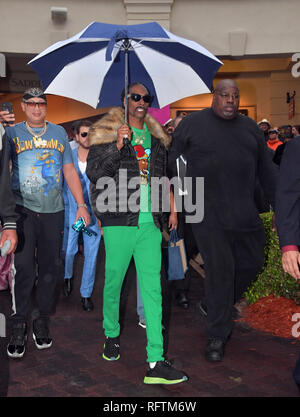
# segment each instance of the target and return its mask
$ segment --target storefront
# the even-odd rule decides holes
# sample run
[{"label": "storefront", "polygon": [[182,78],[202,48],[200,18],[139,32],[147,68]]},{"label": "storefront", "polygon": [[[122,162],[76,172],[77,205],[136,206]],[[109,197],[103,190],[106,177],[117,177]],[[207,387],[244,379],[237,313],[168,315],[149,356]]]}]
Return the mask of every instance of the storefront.
[{"label": "storefront", "polygon": [[[300,79],[292,73],[292,69],[295,64],[290,55],[273,57],[255,57],[240,59],[236,58],[220,57],[224,64],[216,75],[215,82],[225,78],[233,78],[239,86],[241,95],[240,108],[242,112],[257,121],[265,118],[271,121],[273,126],[278,126],[284,124],[300,124],[300,109],[297,100],[300,95]],[[37,75],[27,63],[33,58],[33,54],[9,54],[5,54],[6,77],[0,77],[0,103],[8,101],[12,103],[17,122],[23,120],[23,113],[20,106],[23,91],[27,88],[41,86]],[[55,123],[62,124],[67,127],[68,131],[73,121],[83,118],[89,118],[93,121],[97,119],[99,115],[105,113],[107,109],[95,109],[81,102],[59,96],[49,95],[48,100],[49,104],[47,118]],[[210,106],[211,102],[211,94],[203,94],[182,99],[170,105],[170,117],[174,117],[180,112],[191,112]],[[293,97],[293,108],[287,101],[287,95]]]}]

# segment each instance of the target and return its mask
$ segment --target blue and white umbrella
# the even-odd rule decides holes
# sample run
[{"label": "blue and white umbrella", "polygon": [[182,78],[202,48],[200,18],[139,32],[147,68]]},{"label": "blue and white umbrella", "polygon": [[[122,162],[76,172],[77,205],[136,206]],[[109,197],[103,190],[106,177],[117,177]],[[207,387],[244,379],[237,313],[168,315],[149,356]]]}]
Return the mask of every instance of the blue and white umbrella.
[{"label": "blue and white umbrella", "polygon": [[151,107],[160,108],[185,97],[203,93],[209,93],[212,87],[212,81],[222,62],[198,43],[174,35],[155,22],[135,25],[118,25],[93,22],[78,34],[64,41],[57,42],[42,52],[29,62],[40,78],[45,93],[60,95],[86,103],[95,108],[116,106],[121,104],[120,95],[123,88],[129,83],[140,82],[147,86],[154,97]]}]

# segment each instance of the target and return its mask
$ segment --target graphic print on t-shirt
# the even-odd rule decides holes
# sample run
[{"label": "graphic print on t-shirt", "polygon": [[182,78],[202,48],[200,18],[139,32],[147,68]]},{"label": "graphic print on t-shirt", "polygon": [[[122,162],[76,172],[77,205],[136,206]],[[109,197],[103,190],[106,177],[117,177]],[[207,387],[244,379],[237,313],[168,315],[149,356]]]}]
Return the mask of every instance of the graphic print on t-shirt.
[{"label": "graphic print on t-shirt", "polygon": [[30,140],[20,141],[19,138],[13,138],[13,141],[17,155],[26,154],[23,158],[19,160],[21,166],[27,167],[27,174],[24,180],[20,184],[20,190],[22,194],[33,194],[42,191],[45,196],[47,196],[52,188],[59,188],[61,180],[61,161],[58,155],[64,152],[64,146],[57,140],[38,140],[34,137]]},{"label": "graphic print on t-shirt", "polygon": [[39,160],[34,164],[33,171],[34,171],[36,167],[41,167],[41,176],[44,181],[46,181],[46,184],[43,184],[43,189],[44,195],[48,195],[49,192],[52,187],[58,187],[59,183],[60,183],[61,169],[60,170],[61,165],[60,161],[55,157],[51,151],[43,151],[41,155],[39,155]]},{"label": "graphic print on t-shirt", "polygon": [[151,153],[151,149],[149,148],[144,149],[144,147],[140,145],[135,145],[134,148],[136,155],[138,161],[141,179],[141,184],[145,185],[148,184],[149,174],[149,158]]}]

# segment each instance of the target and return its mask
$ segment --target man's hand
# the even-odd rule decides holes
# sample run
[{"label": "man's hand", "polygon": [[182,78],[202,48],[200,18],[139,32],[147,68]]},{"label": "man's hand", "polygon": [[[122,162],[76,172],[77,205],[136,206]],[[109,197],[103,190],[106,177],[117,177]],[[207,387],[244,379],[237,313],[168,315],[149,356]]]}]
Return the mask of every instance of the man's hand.
[{"label": "man's hand", "polygon": [[[15,115],[12,113],[10,113],[6,110],[2,111],[0,111],[0,123],[1,123],[5,126],[14,126],[15,119]],[[13,122],[14,123],[9,123],[9,122]]]},{"label": "man's hand", "polygon": [[176,230],[177,229],[178,221],[178,217],[176,212],[172,212],[169,216],[169,223],[168,221],[169,231],[170,231],[174,229]]},{"label": "man's hand", "polygon": [[127,124],[123,124],[117,131],[117,147],[119,151],[124,145],[123,141],[124,139],[124,137],[126,137],[130,140],[131,135],[131,131],[128,125]]},{"label": "man's hand", "polygon": [[297,280],[300,279],[300,272],[299,267],[300,259],[300,255],[299,251],[287,251],[283,253],[282,258],[282,263],[284,271],[289,274],[294,278]]},{"label": "man's hand", "polygon": [[18,241],[16,230],[12,229],[6,229],[2,231],[0,242],[0,247],[1,249],[4,244],[6,240],[9,240],[11,242],[11,246],[7,254],[9,254],[13,253],[16,249]]}]

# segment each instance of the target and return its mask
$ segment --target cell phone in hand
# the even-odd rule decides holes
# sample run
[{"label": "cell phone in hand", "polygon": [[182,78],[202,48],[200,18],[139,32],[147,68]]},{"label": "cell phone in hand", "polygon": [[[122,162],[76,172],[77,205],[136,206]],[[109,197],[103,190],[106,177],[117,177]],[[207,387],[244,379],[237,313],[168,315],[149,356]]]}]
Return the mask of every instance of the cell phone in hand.
[{"label": "cell phone in hand", "polygon": [[80,217],[72,226],[72,227],[75,231],[80,232],[86,225],[83,217]]},{"label": "cell phone in hand", "polygon": [[[11,114],[13,114],[13,110],[12,103],[10,102],[5,102],[1,104],[1,110],[3,111],[7,111]],[[14,122],[12,121],[6,122],[9,124],[13,124]]]}]

